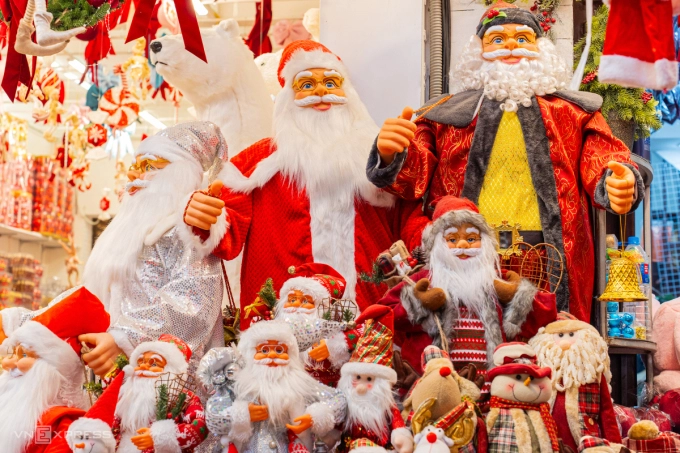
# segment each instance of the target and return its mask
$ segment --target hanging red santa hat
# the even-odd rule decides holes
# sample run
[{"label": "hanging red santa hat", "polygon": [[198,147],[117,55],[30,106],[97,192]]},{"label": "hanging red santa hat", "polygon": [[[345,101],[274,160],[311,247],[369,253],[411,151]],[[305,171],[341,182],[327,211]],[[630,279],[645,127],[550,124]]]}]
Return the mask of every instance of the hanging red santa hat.
[{"label": "hanging red santa hat", "polygon": [[98,298],[88,291],[85,287],[81,287],[14,331],[8,340],[11,346],[21,345],[35,353],[43,360],[51,365],[69,382],[82,382],[83,368],[80,357],[82,347],[77,336],[88,333],[102,333],[107,331],[110,323],[109,315]]},{"label": "hanging red santa hat", "polygon": [[293,277],[287,280],[282,286],[279,292],[281,301],[294,290],[300,291],[307,295],[311,295],[316,306],[324,299],[339,299],[343,296],[346,285],[346,281],[335,269],[328,265],[317,263],[307,263],[296,267],[292,266],[287,270]]},{"label": "hanging red santa hat", "polygon": [[[124,373],[119,373],[115,379],[108,385],[100,397],[84,416],[72,423],[69,428],[66,435],[66,440],[69,446],[74,452],[81,451],[86,451],[87,444],[93,445],[100,444],[104,446],[108,453],[112,453],[115,451],[116,441],[111,429],[114,422],[115,410],[118,400],[120,391],[125,375]],[[85,446],[78,451],[79,446]]]},{"label": "hanging red santa hat", "polygon": [[517,342],[510,342],[499,345],[495,350],[493,356],[493,360],[495,367],[488,372],[487,379],[491,381],[499,375],[526,374],[535,378],[551,377],[552,371],[549,367],[541,368],[537,365],[536,353],[532,347],[525,343]]},{"label": "hanging red santa hat", "polygon": [[332,70],[337,72],[342,76],[347,74],[346,69],[340,58],[331,52],[328,48],[317,42],[309,40],[299,40],[291,43],[285,47],[282,53],[278,71],[278,76],[279,82],[282,87],[292,83],[300,72],[316,68],[322,68]]},{"label": "hanging red santa hat", "polygon": [[371,305],[363,311],[356,320],[357,325],[364,325],[364,330],[349,361],[342,366],[341,371],[342,376],[349,374],[367,374],[388,380],[391,384],[395,384],[397,380],[397,373],[392,369],[393,349],[394,317],[392,309],[383,305]]},{"label": "hanging red santa hat", "polygon": [[464,223],[468,223],[479,229],[480,234],[493,238],[495,236],[494,232],[480,213],[478,208],[473,202],[468,199],[454,196],[444,196],[435,201],[435,209],[431,221],[424,230],[422,234],[422,240],[423,246],[426,252],[431,251],[437,237],[445,233],[448,229],[459,226]]},{"label": "hanging red santa hat", "polygon": [[152,352],[160,355],[167,361],[164,371],[175,374],[182,374],[187,372],[188,368],[188,364],[191,358],[192,354],[191,350],[187,343],[175,336],[168,334],[162,334],[157,341],[147,342],[142,343],[137,346],[130,357],[130,363],[125,370],[127,375],[131,374],[139,359],[145,352]]}]

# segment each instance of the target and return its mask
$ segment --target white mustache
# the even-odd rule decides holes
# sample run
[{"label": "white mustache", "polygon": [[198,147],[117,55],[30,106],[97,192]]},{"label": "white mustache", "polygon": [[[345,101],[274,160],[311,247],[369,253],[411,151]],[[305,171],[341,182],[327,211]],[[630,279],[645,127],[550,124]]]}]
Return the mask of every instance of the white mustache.
[{"label": "white mustache", "polygon": [[287,365],[289,362],[289,360],[282,359],[278,358],[264,358],[266,359],[255,360],[254,364],[263,365],[268,365],[274,363],[278,365]]},{"label": "white mustache", "polygon": [[153,377],[157,377],[163,374],[162,372],[157,372],[146,370],[138,370],[140,371],[135,371],[135,376]]},{"label": "white mustache", "polygon": [[481,55],[484,59],[491,60],[501,57],[510,56],[514,56],[531,57],[536,58],[540,57],[540,53],[523,48],[517,48],[512,50],[504,49],[498,49],[494,51],[489,52],[485,52]]},{"label": "white mustache", "polygon": [[470,256],[477,256],[481,254],[482,252],[482,248],[452,248],[448,251],[455,256],[465,255]]},{"label": "white mustache", "polygon": [[329,94],[324,96],[309,96],[305,98],[294,101],[295,105],[300,107],[304,107],[309,105],[313,105],[321,103],[346,104],[348,99],[334,94]]},{"label": "white mustache", "polygon": [[148,187],[150,181],[148,180],[136,179],[136,180],[129,182],[125,185],[125,190],[128,191],[133,188],[143,188]]},{"label": "white mustache", "polygon": [[9,371],[9,375],[13,378],[17,378],[23,376],[24,374],[22,371],[17,368],[14,368]]},{"label": "white mustache", "polygon": [[282,313],[293,314],[313,314],[317,311],[316,308],[309,309],[305,309],[300,307],[284,307],[286,308],[282,308]]}]

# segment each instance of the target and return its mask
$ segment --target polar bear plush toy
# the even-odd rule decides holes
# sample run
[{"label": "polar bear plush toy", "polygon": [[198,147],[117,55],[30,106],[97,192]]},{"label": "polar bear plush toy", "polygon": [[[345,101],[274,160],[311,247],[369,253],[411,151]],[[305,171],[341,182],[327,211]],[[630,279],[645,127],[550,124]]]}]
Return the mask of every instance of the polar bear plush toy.
[{"label": "polar bear plush toy", "polygon": [[228,144],[230,158],[248,146],[270,135],[272,128],[273,105],[263,78],[254,61],[253,55],[242,39],[237,21],[229,18],[210,29],[201,30],[201,36],[207,58],[207,63],[185,50],[181,35],[169,35],[150,42],[150,57],[157,70],[169,83],[178,88],[195,108],[198,119],[211,121],[219,126]]}]

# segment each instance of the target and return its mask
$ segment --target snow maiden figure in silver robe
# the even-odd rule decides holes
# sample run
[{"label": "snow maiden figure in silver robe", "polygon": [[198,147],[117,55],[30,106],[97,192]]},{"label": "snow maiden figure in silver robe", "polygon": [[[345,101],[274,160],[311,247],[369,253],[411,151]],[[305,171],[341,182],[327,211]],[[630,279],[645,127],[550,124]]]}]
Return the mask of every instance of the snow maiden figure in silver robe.
[{"label": "snow maiden figure in silver robe", "polygon": [[[129,357],[136,346],[143,342],[153,341],[163,334],[170,334],[184,340],[195,353],[189,369],[194,371],[201,357],[211,348],[224,345],[221,312],[223,289],[222,271],[219,259],[210,255],[214,245],[209,240],[197,246],[192,237],[188,242],[182,235],[182,218],[187,201],[193,192],[201,188],[204,172],[208,171],[209,180],[213,179],[227,159],[227,146],[218,128],[210,122],[193,122],[168,128],[142,142],[135,153],[135,161],[128,171],[129,183],[118,213],[95,244],[84,270],[84,285],[102,301],[111,316],[111,326],[106,333],[81,335],[80,339],[96,347],[82,358],[100,376],[111,370],[118,355],[123,352]],[[6,335],[36,313],[13,309],[0,312]],[[227,225],[215,225],[217,229]]]},{"label": "snow maiden figure in silver robe", "polygon": [[235,389],[236,400],[227,413],[230,440],[234,442],[239,453],[311,453],[315,441],[322,441],[331,450],[340,438],[340,433],[333,428],[344,422],[346,411],[346,400],[342,393],[318,382],[306,372],[300,356],[298,344],[289,325],[279,321],[261,321],[252,325],[242,334],[238,347],[245,364],[244,368],[237,374]]}]

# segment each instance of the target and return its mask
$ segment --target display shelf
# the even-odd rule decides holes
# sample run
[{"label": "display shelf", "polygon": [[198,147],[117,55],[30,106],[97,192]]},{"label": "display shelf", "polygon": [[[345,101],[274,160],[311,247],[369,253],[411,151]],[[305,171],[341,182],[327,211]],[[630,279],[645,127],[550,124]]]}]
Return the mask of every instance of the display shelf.
[{"label": "display shelf", "polygon": [[655,342],[648,340],[641,340],[609,337],[606,340],[609,347],[609,354],[641,354],[654,353],[657,347]]},{"label": "display shelf", "polygon": [[35,242],[40,243],[41,246],[48,248],[61,248],[61,241],[45,236],[39,233],[25,230],[1,224],[0,225],[0,236],[9,236],[21,242]]}]

